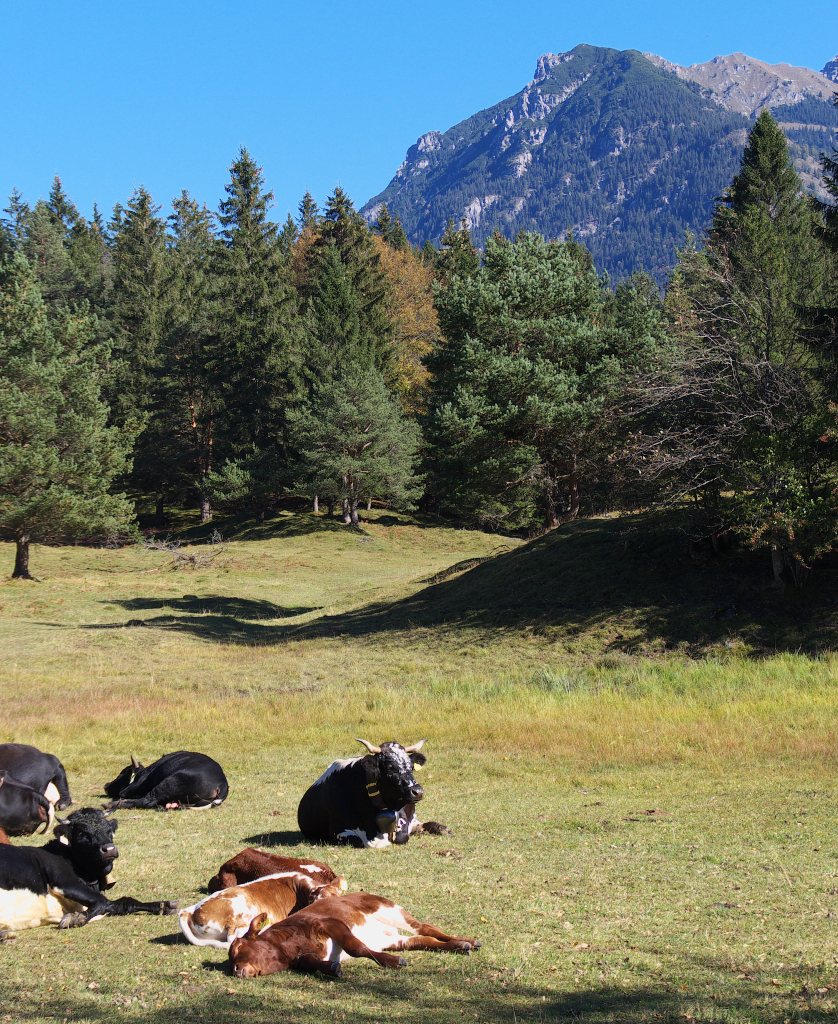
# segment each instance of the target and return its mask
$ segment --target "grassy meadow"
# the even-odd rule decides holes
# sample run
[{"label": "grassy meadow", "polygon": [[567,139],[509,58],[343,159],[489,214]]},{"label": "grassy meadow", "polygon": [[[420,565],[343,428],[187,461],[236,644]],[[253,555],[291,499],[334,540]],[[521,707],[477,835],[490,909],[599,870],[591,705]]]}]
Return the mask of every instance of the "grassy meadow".
[{"label": "grassy meadow", "polygon": [[[214,1021],[558,1021],[750,1021],[774,1024],[835,1019],[838,988],[838,835],[835,772],[838,659],[833,655],[838,575],[829,563],[800,591],[769,590],[767,558],[741,552],[691,558],[674,523],[637,517],[585,520],[530,543],[461,530],[388,512],[371,512],[359,533],[311,513],[286,511],[261,524],[217,520],[227,548],[203,568],[175,571],[165,551],[43,546],[32,551],[33,582],[0,582],[0,736],[50,749],[64,760],[76,806],[101,803],[102,786],[135,754],[146,763],[174,748],[201,749],[222,762],[232,787],[226,805],[212,813],[119,811],[116,895],[196,901],[219,864],[247,844],[324,860],[346,875],[349,887],[383,894],[454,934],[480,937],[484,948],[469,957],[412,953],[407,970],[386,972],[367,961],[350,961],[340,981],[291,973],[247,981],[231,976],[222,952],[188,945],[171,917],[129,916],[66,932],[51,927],[25,932],[0,948],[0,1021]],[[309,847],[296,829],[296,805],[303,791],[333,758],[362,751],[353,737],[410,742],[428,736],[422,816],[448,823],[454,835],[414,839],[404,848],[375,851]],[[192,550],[207,550],[208,531],[182,522],[178,533]],[[12,545],[0,545],[0,567],[13,564]]]}]

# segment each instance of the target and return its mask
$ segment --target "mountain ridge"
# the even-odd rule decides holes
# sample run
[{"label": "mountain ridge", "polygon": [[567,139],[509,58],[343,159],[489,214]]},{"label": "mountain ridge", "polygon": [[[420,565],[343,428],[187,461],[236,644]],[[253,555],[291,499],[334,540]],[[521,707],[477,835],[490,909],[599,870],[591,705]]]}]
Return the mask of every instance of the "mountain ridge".
[{"label": "mountain ridge", "polygon": [[[581,44],[564,54],[544,53],[537,59],[533,78],[521,90],[443,131],[425,132],[411,148],[388,186],[360,209],[368,222],[374,223],[383,204],[399,215],[411,241],[420,245],[427,238],[438,244],[449,218],[465,221],[479,246],[496,229],[511,237],[523,228],[556,238],[570,229],[592,249],[598,266],[619,278],[643,266],[664,281],[686,230],[700,231],[707,222],[714,201],[736,171],[752,116],[761,105],[772,106],[795,127],[799,160],[807,164],[807,187],[815,187],[818,147],[834,137],[838,116],[825,97],[836,89],[826,74],[764,63],[738,54],[685,69],[652,55]],[[789,109],[806,115],[791,123]]]}]

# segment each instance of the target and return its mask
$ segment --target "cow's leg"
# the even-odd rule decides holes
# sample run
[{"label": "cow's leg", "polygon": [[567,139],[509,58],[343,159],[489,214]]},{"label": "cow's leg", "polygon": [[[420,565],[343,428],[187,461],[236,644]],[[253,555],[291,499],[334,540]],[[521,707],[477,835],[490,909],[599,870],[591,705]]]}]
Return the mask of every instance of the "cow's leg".
[{"label": "cow's leg", "polygon": [[176,901],[165,901],[143,902],[131,897],[123,897],[113,902],[102,897],[95,901],[82,901],[88,904],[87,909],[79,912],[65,914],[59,924],[59,928],[63,929],[83,926],[102,917],[109,916],[123,916],[134,913],[145,912],[160,915],[169,915],[177,913],[178,905]]},{"label": "cow's leg", "polygon": [[290,966],[296,969],[309,972],[320,972],[335,977],[341,977],[342,971],[340,961],[335,961],[321,960],[314,954],[306,954],[296,959]]},{"label": "cow's leg", "polygon": [[366,946],[363,942],[354,935],[348,926],[338,921],[330,921],[328,925],[328,936],[350,956],[358,958],[365,957],[374,960],[379,966],[395,968],[407,966],[407,962],[404,958],[395,956],[385,952],[375,951]]},{"label": "cow's leg", "polygon": [[480,940],[451,936],[435,926],[418,920],[402,908],[401,912],[405,928],[413,931],[415,935],[391,947],[399,949],[443,949],[468,953],[473,949],[479,949],[482,944]]},{"label": "cow's leg", "polygon": [[475,944],[469,939],[454,938],[442,939],[431,936],[425,936],[419,935],[400,940],[387,948],[389,950],[403,951],[418,950],[436,950],[458,952],[469,954],[473,948],[478,948],[481,944],[478,940]]}]

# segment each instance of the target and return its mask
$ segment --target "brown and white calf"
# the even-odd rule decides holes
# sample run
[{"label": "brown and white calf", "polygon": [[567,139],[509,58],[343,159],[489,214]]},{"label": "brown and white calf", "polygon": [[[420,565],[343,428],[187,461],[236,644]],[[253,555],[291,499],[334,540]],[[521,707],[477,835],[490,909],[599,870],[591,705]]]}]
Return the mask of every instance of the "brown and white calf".
[{"label": "brown and white calf", "polygon": [[253,918],[258,916],[268,924],[279,922],[294,912],[324,897],[338,896],[346,883],[342,877],[319,883],[308,874],[295,871],[287,871],[274,874],[216,892],[198,903],[179,912],[180,928],[189,942],[196,945],[227,949],[232,941],[246,932]]},{"label": "brown and white calf", "polygon": [[[212,893],[276,873],[293,871],[309,875],[319,885],[325,885],[331,882],[341,883],[342,879],[334,873],[327,864],[309,859],[302,859],[271,854],[251,848],[246,848],[222,865],[216,874],[209,880],[208,891]],[[346,889],[345,882],[339,888]]]},{"label": "brown and white calf", "polygon": [[351,957],[368,957],[383,967],[404,967],[408,961],[394,953],[411,950],[444,950],[468,954],[482,945],[479,940],[454,937],[429,924],[420,922],[401,907],[386,898],[365,893],[355,893],[342,896],[322,899],[269,928],[263,914],[255,918],[244,935],[231,943],[229,955],[234,972],[238,977],[253,977],[275,973],[290,968],[341,976],[340,962]]}]

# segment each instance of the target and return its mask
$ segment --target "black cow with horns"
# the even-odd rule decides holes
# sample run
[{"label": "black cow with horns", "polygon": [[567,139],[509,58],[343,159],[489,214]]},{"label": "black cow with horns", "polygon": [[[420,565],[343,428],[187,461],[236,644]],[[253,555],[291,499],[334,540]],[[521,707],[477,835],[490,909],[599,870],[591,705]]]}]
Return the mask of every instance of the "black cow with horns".
[{"label": "black cow with horns", "polygon": [[415,813],[415,804],[424,797],[423,788],[415,781],[414,770],[424,764],[426,759],[420,751],[426,740],[404,747],[393,741],[376,746],[363,739],[357,739],[370,752],[365,756],[335,761],[305,793],[298,807],[298,821],[301,832],[312,842],[344,843],[357,847],[383,848],[389,845],[406,843],[411,835],[424,831],[433,834],[445,834],[449,829],[436,822],[420,823]]},{"label": "black cow with horns", "polygon": [[119,808],[172,809],[217,807],[226,799],[229,789],[226,777],[220,765],[207,755],[197,752],[177,751],[163,756],[146,768],[132,755],[130,764],[111,782],[104,786],[105,793],[113,800],[105,809],[111,810]]},{"label": "black cow with horns", "polygon": [[100,891],[113,885],[110,872],[118,853],[113,837],[118,823],[96,808],[81,808],[59,823],[55,830],[56,837],[43,848],[0,846],[0,939],[12,938],[16,930],[35,927],[49,923],[58,923],[60,928],[79,927],[104,916],[119,916],[140,912],[159,914],[177,913],[177,903],[169,901],[142,902],[129,896],[111,901]]}]

